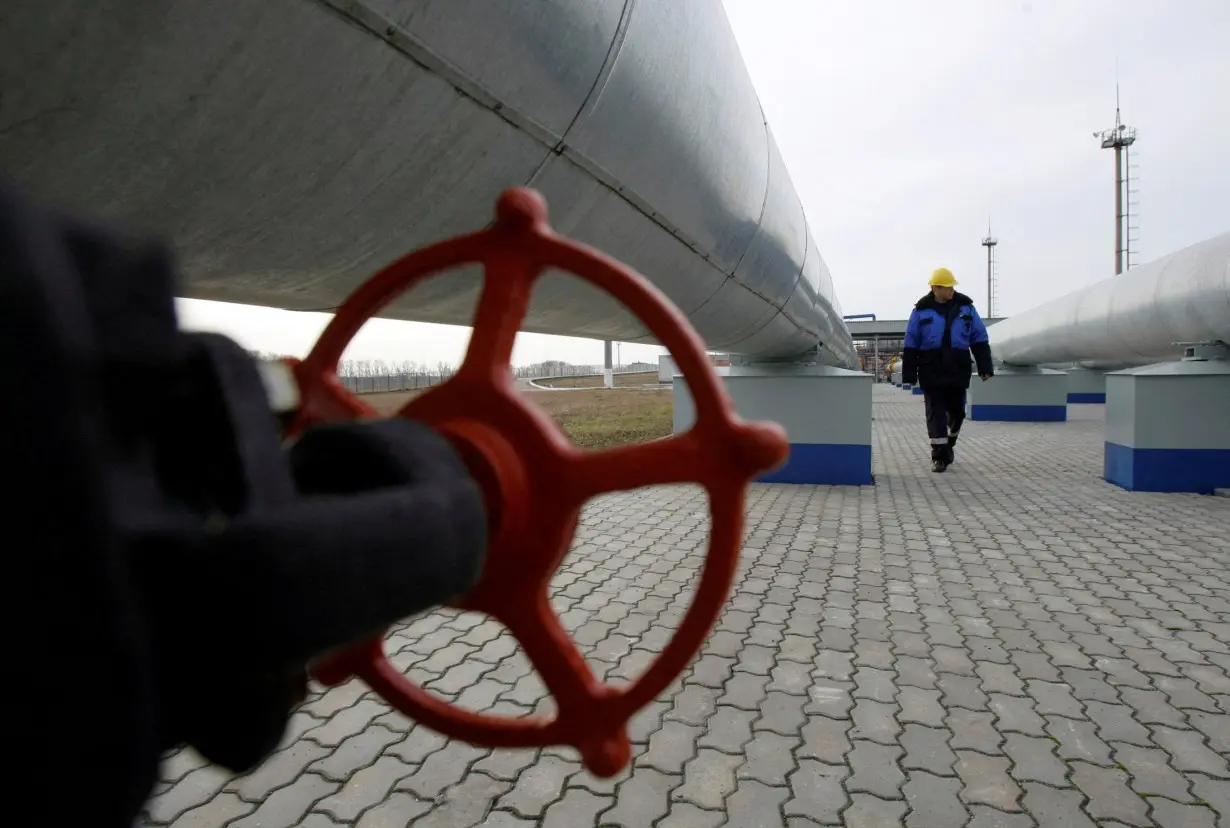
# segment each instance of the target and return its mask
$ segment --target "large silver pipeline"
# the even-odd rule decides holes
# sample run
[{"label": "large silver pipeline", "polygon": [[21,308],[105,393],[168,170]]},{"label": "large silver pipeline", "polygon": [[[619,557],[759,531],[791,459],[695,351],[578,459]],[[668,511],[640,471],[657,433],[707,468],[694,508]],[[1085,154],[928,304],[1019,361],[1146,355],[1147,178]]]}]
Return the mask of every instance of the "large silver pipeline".
[{"label": "large silver pipeline", "polygon": [[1221,341],[1230,343],[1230,232],[1224,233],[1001,321],[990,331],[993,356],[1006,363],[1023,366],[1073,362],[1087,367],[1109,369],[1172,360],[1182,357],[1182,343]]},{"label": "large silver pipeline", "polygon": [[[44,0],[9,4],[0,18],[0,172],[44,197],[171,238],[186,276],[184,296],[303,310],[332,310],[368,275],[409,249],[485,225],[502,189],[529,184],[545,193],[555,228],[623,260],[648,277],[686,313],[711,349],[774,358],[812,355],[823,363],[856,367],[856,357],[839,303],[720,3],[667,0],[447,0]],[[596,290],[550,273],[537,290],[525,330],[624,341],[652,341],[643,328]],[[420,286],[385,311],[390,318],[468,325],[480,275],[471,271]]]}]

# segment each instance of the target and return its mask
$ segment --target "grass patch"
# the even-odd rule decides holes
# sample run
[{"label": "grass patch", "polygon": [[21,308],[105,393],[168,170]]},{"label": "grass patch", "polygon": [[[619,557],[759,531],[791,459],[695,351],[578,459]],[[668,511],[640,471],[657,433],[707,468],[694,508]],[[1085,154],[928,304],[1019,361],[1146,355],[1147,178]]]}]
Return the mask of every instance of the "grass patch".
[{"label": "grass patch", "polygon": [[[603,388],[603,375],[591,375],[534,380],[537,384],[555,388]],[[613,380],[615,387],[626,387],[656,384],[658,380],[658,373],[654,371],[629,373],[615,374]]]},{"label": "grass patch", "polygon": [[[555,419],[577,445],[584,448],[598,448],[646,441],[669,436],[673,428],[673,411],[672,392],[666,389],[622,391],[597,388],[570,392],[530,391],[524,395]],[[391,414],[417,392],[362,395],[362,399],[385,415]]]},{"label": "grass patch", "polygon": [[630,391],[596,389],[591,391],[561,392],[537,392],[530,395],[534,402],[551,414],[575,443],[584,448],[596,448],[642,442],[668,436],[672,433],[673,407],[671,392],[666,390]]}]

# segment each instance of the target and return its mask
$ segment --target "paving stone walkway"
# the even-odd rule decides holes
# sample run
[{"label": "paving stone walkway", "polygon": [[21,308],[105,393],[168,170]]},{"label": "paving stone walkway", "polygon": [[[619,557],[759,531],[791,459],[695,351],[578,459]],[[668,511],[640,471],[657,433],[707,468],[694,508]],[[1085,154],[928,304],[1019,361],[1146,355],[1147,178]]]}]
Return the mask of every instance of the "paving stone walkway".
[{"label": "paving stone walkway", "polygon": [[[445,740],[399,716],[355,682],[314,697],[294,716],[282,750],[249,777],[229,778],[185,751],[171,757],[144,822],[181,828],[552,826],[804,828],[817,825],[1004,828],[1105,826],[1230,827],[1230,498],[1126,493],[1102,482],[1102,408],[1073,405],[1067,424],[967,424],[955,464],[945,475],[930,472],[921,398],[882,386],[875,389],[875,486],[862,488],[756,487],[748,504],[749,528],[736,591],[703,654],[676,685],[634,719],[635,766],[614,781],[592,779],[569,751],[489,751]],[[588,506],[574,551],[554,583],[553,603],[597,670],[612,680],[635,676],[664,644],[685,609],[704,550],[707,515],[700,490],[675,486],[606,497]],[[389,650],[407,673],[468,708],[513,714],[550,709],[541,685],[507,633],[481,616],[439,612],[415,620],[390,635]]]}]

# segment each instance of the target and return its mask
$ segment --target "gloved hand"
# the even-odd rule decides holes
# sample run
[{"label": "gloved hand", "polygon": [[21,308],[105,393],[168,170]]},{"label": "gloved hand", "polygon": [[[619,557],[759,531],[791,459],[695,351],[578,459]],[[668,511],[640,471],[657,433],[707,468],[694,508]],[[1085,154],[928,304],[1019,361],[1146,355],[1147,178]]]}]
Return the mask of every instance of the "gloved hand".
[{"label": "gloved hand", "polygon": [[[240,772],[251,768],[277,747],[292,707],[302,699],[306,687],[305,665],[316,656],[379,631],[392,622],[457,597],[473,585],[480,574],[486,540],[486,522],[481,493],[452,446],[435,431],[404,419],[324,425],[302,434],[284,459],[252,447],[251,441],[277,443],[273,432],[247,431],[246,477],[276,491],[281,481],[277,460],[293,474],[293,491],[234,515],[216,532],[194,523],[144,534],[136,540],[134,560],[150,619],[167,746],[186,741],[211,761]],[[242,358],[212,341],[213,360],[220,362]],[[237,386],[245,365],[233,364],[224,372]],[[266,461],[259,471],[250,467],[259,455]]]}]

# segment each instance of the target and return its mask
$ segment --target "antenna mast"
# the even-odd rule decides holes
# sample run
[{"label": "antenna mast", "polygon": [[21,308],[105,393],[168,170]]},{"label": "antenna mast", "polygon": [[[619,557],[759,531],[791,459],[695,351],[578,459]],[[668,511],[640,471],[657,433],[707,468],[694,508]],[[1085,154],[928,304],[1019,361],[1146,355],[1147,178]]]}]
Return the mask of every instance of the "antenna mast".
[{"label": "antenna mast", "polygon": [[1125,268],[1125,254],[1129,254],[1130,230],[1127,219],[1129,207],[1125,183],[1127,176],[1126,162],[1128,149],[1133,145],[1136,139],[1136,130],[1123,124],[1121,120],[1120,107],[1119,82],[1116,77],[1116,105],[1115,126],[1110,129],[1094,133],[1094,137],[1100,139],[1102,149],[1114,149],[1115,179],[1115,197],[1114,201],[1115,217],[1115,275],[1122,273]]},{"label": "antenna mast", "polygon": [[990,220],[988,220],[988,233],[982,240],[981,245],[987,248],[987,304],[986,315],[989,319],[994,317],[995,299],[995,263],[994,250],[998,242],[991,232]]}]

